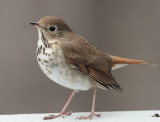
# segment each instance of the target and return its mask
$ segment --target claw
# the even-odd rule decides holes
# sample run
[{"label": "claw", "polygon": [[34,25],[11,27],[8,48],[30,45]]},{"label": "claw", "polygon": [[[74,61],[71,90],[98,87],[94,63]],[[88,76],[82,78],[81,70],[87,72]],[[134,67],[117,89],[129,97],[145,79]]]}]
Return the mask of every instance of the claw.
[{"label": "claw", "polygon": [[55,115],[51,115],[43,117],[43,121],[44,120],[52,119],[60,117],[64,118],[66,116],[64,115],[69,116],[73,113],[71,112],[66,113],[64,112],[59,113],[61,114]]},{"label": "claw", "polygon": [[101,114],[98,114],[92,113],[88,116],[82,116],[75,118],[81,120],[82,119],[87,120],[85,119],[90,119],[90,121],[93,117],[94,116],[100,117]]}]

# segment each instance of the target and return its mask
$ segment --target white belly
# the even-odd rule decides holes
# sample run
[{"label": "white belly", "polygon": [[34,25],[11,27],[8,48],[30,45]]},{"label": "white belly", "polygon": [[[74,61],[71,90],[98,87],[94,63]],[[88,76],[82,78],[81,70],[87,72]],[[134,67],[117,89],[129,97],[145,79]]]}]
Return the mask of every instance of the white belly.
[{"label": "white belly", "polygon": [[40,67],[45,74],[53,81],[63,86],[71,89],[82,90],[87,90],[91,88],[96,85],[95,84],[94,81],[93,81],[89,78],[83,74],[81,73],[77,70],[68,65],[64,59],[63,53],[61,49],[56,47],[58,46],[55,44],[54,43],[53,48],[54,50],[49,49],[51,48],[46,48],[44,53],[43,55],[43,50],[44,46],[42,42],[39,39],[38,43],[38,47],[40,47],[42,45],[41,53],[38,54],[37,59],[40,66]]}]

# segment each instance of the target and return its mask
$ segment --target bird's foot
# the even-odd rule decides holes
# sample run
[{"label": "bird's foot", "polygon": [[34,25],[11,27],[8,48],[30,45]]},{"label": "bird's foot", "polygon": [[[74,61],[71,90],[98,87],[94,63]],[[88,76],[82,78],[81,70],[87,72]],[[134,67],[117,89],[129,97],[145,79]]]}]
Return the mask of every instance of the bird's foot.
[{"label": "bird's foot", "polygon": [[83,120],[90,119],[90,121],[93,117],[94,116],[100,117],[101,114],[98,114],[92,113],[88,116],[82,116],[75,118],[80,120],[83,119]]},{"label": "bird's foot", "polygon": [[42,118],[45,120],[52,119],[60,117],[64,118],[66,116],[70,116],[72,112],[67,112],[69,113],[63,112],[59,113],[61,114],[55,115],[49,115]]}]

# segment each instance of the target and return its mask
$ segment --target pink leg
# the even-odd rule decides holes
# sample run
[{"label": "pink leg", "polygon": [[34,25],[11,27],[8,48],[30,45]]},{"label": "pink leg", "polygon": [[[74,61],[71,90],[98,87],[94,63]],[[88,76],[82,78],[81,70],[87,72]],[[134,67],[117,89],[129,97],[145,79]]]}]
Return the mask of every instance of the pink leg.
[{"label": "pink leg", "polygon": [[78,90],[74,90],[68,100],[61,112],[60,114],[56,115],[52,115],[46,116],[43,118],[44,120],[57,118],[58,117],[64,117],[64,115],[69,115],[67,116],[71,115],[71,112],[67,113],[66,114],[66,110],[70,103],[73,97],[77,91]]},{"label": "pink leg", "polygon": [[94,115],[98,117],[100,117],[101,114],[96,114],[94,113],[95,109],[95,105],[96,93],[96,88],[95,86],[93,96],[92,107],[91,114],[88,116],[81,116],[75,119],[80,119],[78,120],[85,119],[90,119],[91,120],[92,119]]}]

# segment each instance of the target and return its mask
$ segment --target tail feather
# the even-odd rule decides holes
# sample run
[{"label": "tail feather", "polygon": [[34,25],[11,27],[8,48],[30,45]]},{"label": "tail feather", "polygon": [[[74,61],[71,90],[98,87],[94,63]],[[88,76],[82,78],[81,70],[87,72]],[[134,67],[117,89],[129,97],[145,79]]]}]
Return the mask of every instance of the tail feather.
[{"label": "tail feather", "polygon": [[111,56],[110,54],[111,59],[112,57],[113,62],[113,66],[117,64],[143,64],[148,65],[157,66],[157,65],[150,62],[139,60],[131,59],[118,57],[116,56]]}]

